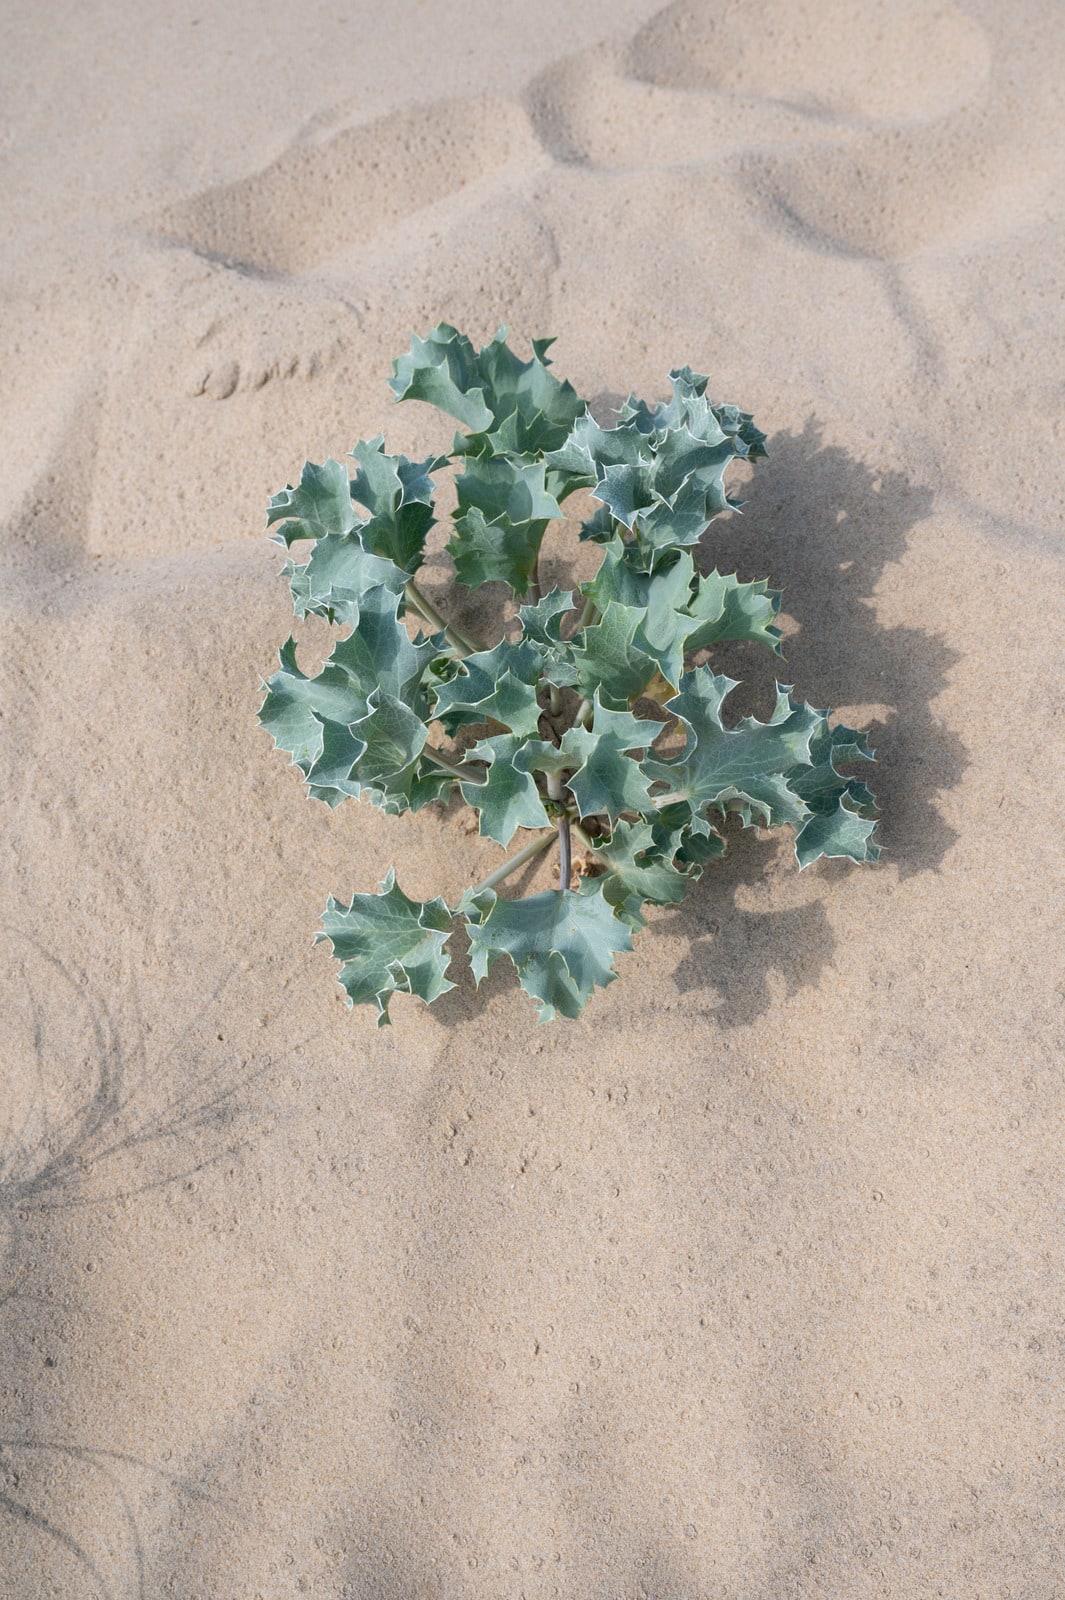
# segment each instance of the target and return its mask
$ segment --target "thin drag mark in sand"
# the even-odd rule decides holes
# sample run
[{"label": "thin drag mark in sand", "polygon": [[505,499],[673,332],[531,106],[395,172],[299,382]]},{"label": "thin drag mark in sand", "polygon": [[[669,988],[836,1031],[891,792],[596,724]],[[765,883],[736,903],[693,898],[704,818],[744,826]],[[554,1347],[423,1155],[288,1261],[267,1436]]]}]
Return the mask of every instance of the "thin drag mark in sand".
[{"label": "thin drag mark in sand", "polygon": [[[34,1308],[44,1316],[14,1324],[28,1350],[36,1343],[33,1329],[77,1314],[97,1317],[68,1294],[38,1293],[30,1288],[34,1262],[20,1262],[20,1226],[34,1214],[111,1204],[179,1181],[236,1153],[246,1140],[232,1137],[235,1117],[248,1112],[246,1088],[274,1064],[267,1056],[253,1069],[211,1086],[211,1072],[197,1071],[189,1084],[152,1106],[146,1027],[137,1008],[136,1041],[126,1048],[118,1021],[103,996],[89,990],[86,974],[19,929],[7,929],[23,942],[26,1036],[34,1051],[26,1066],[35,1101],[9,1129],[0,1166],[0,1220],[7,1235],[6,1287],[0,1298],[4,1317]],[[23,1526],[54,1551],[54,1563],[73,1562],[106,1600],[131,1592],[143,1600],[148,1591],[146,1548],[133,1494],[114,1469],[121,1467],[152,1475],[176,1495],[201,1502],[223,1517],[242,1522],[234,1507],[181,1476],[136,1455],[108,1448],[15,1433],[12,1416],[0,1445],[0,1518]],[[56,1509],[54,1479],[49,1471],[39,1483],[34,1472],[11,1469],[12,1458],[25,1453],[40,1459],[62,1457],[106,1479],[106,1499],[113,1509],[106,1526],[126,1530],[119,1554],[104,1562],[83,1529]],[[203,1054],[202,1034],[233,980],[232,969],[224,973],[153,1068]],[[168,1171],[84,1191],[98,1169],[161,1146]],[[86,1085],[76,1023],[79,1019],[95,1077]],[[183,1157],[205,1133],[209,1146],[196,1159],[166,1160],[175,1150]],[[70,1045],[69,1059],[56,1058],[57,1046]],[[19,1392],[34,1400],[35,1379]],[[82,1497],[77,1478],[64,1492]]]},{"label": "thin drag mark in sand", "polygon": [[[135,1043],[127,1047],[107,1001],[89,989],[87,975],[15,926],[3,930],[22,941],[46,970],[49,993],[65,995],[65,1020],[58,1036],[70,1035],[70,1016],[80,1013],[87,1028],[94,1080],[77,1105],[55,1120],[48,1112],[48,1098],[77,1099],[70,1080],[77,1074],[71,1061],[55,1063],[47,1038],[47,1017],[33,983],[25,981],[22,989],[31,1013],[36,1097],[30,1097],[19,1126],[10,1121],[0,1141],[0,1214],[50,1210],[116,1202],[185,1180],[242,1150],[249,1135],[233,1132],[240,1115],[247,1112],[246,1091],[275,1065],[271,1055],[216,1083],[216,1067],[196,1072],[184,1086],[155,1106],[140,1104],[163,1069],[203,1052],[202,1037],[211,1033],[209,1019],[239,975],[234,964],[225,971],[171,1043],[149,1064],[146,1025],[132,984]],[[166,1172],[96,1193],[73,1193],[104,1164],[132,1156],[153,1145],[181,1153]],[[194,1153],[193,1146],[206,1133],[216,1147]],[[310,1037],[286,1042],[286,1053],[313,1041]],[[49,1082],[52,1072],[59,1077],[58,1087]]]},{"label": "thin drag mark in sand", "polygon": [[[78,1565],[88,1574],[106,1600],[114,1600],[114,1592],[84,1547],[67,1531],[40,1513],[33,1511],[0,1490],[0,1508],[15,1520],[26,1524],[73,1556]],[[139,1589],[138,1600],[144,1600],[143,1583]]]},{"label": "thin drag mark in sand", "polygon": [[[221,1517],[245,1526],[250,1524],[232,1506],[182,1476],[132,1454],[105,1448],[33,1439],[0,1438],[0,1452],[35,1452],[43,1456],[58,1455],[94,1469],[104,1476],[116,1497],[129,1538],[131,1562],[135,1575],[137,1600],[145,1600],[147,1593],[147,1561],[143,1537],[127,1491],[113,1471],[108,1470],[109,1462],[131,1468],[159,1480],[181,1498],[201,1504]],[[56,1520],[28,1506],[5,1491],[0,1491],[0,1508],[15,1520],[23,1522],[72,1556],[97,1585],[106,1600],[114,1600],[115,1591],[83,1544]]]}]

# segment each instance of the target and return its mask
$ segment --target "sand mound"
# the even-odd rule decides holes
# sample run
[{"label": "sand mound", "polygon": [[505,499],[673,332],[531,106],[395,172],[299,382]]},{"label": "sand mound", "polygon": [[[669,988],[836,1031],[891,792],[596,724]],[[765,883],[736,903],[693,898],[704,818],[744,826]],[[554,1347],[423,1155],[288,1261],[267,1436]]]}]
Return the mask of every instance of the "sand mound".
[{"label": "sand mound", "polygon": [[[1061,578],[1063,14],[1055,4],[708,3],[431,7],[266,0],[256,8],[86,3],[60,17],[14,0],[2,27],[0,418],[4,651],[0,700],[0,1595],[5,1600],[327,1600],[749,1596],[1055,1596],[1060,1583],[1060,1271],[1062,735],[1054,701]],[[310,943],[326,896],[373,889],[393,862],[408,893],[454,897],[500,862],[452,806],[395,819],[367,807],[314,805],[254,717],[292,613],[262,521],[267,496],[315,461],[380,432],[411,455],[448,447],[451,425],[386,388],[390,360],[442,317],[475,336],[559,334],[554,359],[605,421],[627,391],[661,397],[668,368],[689,361],[768,430],[770,457],[703,541],[706,562],[784,587],[785,666],[736,646],[718,660],[764,715],[775,671],[871,734],[885,819],[880,869],[796,868],[788,842],[741,829],[685,905],[656,915],[580,1023],[541,1028],[501,962],[477,992],[468,973],[432,1010],[399,996],[389,1031],[345,1009],[328,953]],[[486,639],[500,623],[492,593],[454,594],[442,525],[433,531],[424,587]],[[596,551],[549,538],[548,582],[584,577]]]},{"label": "sand mound", "polygon": [[970,99],[984,87],[990,73],[992,54],[987,32],[958,4],[927,5],[920,0],[874,0],[856,5],[853,0],[771,0],[754,13],[739,0],[706,5],[699,0],[678,0],[658,13],[633,39],[627,54],[632,72],[647,81],[672,88],[750,95],[794,104],[810,112],[902,122],[935,118]]}]

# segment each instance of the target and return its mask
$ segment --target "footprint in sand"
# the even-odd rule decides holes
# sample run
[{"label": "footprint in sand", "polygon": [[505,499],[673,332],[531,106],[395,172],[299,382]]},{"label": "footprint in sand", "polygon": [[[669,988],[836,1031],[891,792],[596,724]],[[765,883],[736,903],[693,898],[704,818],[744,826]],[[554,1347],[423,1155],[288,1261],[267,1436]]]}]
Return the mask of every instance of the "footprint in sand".
[{"label": "footprint in sand", "polygon": [[[995,78],[987,33],[955,4],[928,5],[921,0],[768,0],[755,14],[738,0],[674,0],[619,49],[594,51],[554,66],[530,87],[529,114],[544,145],[558,161],[621,170],[726,171],[774,222],[817,251],[890,260],[904,259],[941,242],[977,238],[987,225],[1001,233],[1004,213],[1021,225],[1037,211],[1056,179],[1059,162],[1036,124],[1053,109]],[[722,200],[715,186],[706,204]]]},{"label": "footprint in sand", "polygon": [[675,0],[636,34],[626,55],[630,74],[662,87],[755,96],[838,118],[854,117],[901,123],[940,117],[972,97],[985,84],[992,60],[985,32],[954,3],[929,5],[925,0],[766,0],[754,10],[740,0],[709,6],[701,0]]},{"label": "footprint in sand", "polygon": [[359,249],[412,214],[464,189],[516,159],[539,164],[543,159],[521,107],[512,101],[487,96],[422,105],[337,133],[320,143],[296,142],[268,167],[234,183],[210,189],[161,216],[157,231],[163,238],[189,246],[204,255],[268,275],[299,275]]}]

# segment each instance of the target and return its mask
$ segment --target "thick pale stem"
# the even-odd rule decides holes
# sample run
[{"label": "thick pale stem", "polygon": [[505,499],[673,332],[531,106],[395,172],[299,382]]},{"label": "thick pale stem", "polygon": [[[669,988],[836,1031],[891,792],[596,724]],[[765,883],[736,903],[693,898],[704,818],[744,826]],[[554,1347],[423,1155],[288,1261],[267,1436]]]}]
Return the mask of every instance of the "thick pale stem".
[{"label": "thick pale stem", "polygon": [[425,745],[420,754],[464,782],[483,783],[487,780],[484,770],[480,767],[464,764],[456,761],[433,746]]},{"label": "thick pale stem", "polygon": [[562,702],[560,688],[552,682],[549,686],[549,707],[552,716],[556,717],[560,714]]},{"label": "thick pale stem", "polygon": [[[569,888],[571,872],[571,853],[570,820],[564,811],[558,818],[558,829],[560,856],[559,865],[559,890],[564,891]],[[562,800],[562,786],[561,775],[557,773],[547,773],[546,778],[548,797],[561,804]]]},{"label": "thick pale stem", "polygon": [[595,845],[583,828],[577,822],[571,822],[572,834],[584,848],[591,854],[599,859],[604,859],[599,857]]},{"label": "thick pale stem", "polygon": [[412,608],[420,614],[424,621],[443,633],[458,655],[462,657],[479,652],[482,647],[474,641],[455,625],[448,622],[433,604],[418,588],[413,579],[407,581],[405,589],[405,597]]},{"label": "thick pale stem", "polygon": [[550,846],[554,842],[556,835],[555,829],[551,829],[537,836],[516,855],[497,868],[470,892],[473,897],[493,887],[515,872],[519,870]]},{"label": "thick pale stem", "polygon": [[585,603],[577,621],[568,634],[569,639],[573,640],[583,628],[591,625],[599,619],[599,611],[590,597],[585,599]]},{"label": "thick pale stem", "polygon": [[592,599],[588,597],[585,602],[575,633],[580,632],[583,628],[593,625],[599,618],[599,611]]},{"label": "thick pale stem", "polygon": [[575,718],[575,726],[590,727],[594,716],[594,707],[592,701],[586,698],[580,702]]}]

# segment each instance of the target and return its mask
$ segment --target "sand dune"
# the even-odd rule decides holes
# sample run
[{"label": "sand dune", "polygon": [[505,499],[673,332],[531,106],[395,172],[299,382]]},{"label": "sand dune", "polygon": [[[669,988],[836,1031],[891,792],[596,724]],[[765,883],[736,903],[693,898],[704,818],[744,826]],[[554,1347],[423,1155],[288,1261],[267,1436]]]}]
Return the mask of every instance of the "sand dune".
[{"label": "sand dune", "polygon": [[[1,421],[4,441],[0,1083],[0,1597],[4,1600],[232,1600],[643,1596],[648,1600],[1056,1596],[1062,1559],[1062,726],[1055,698],[1062,571],[1062,17],[1057,5],[699,0],[374,7],[63,7],[48,14],[18,0],[0,23]],[[428,1008],[399,996],[389,1031],[344,1007],[328,954],[310,943],[326,894],[372,889],[393,861],[409,894],[455,896],[500,859],[451,806],[406,818],[312,805],[254,717],[291,613],[262,508],[299,467],[381,432],[408,453],[447,448],[451,430],[423,406],[391,406],[389,360],[443,317],[476,336],[557,334],[556,365],[605,417],[628,391],[660,397],[669,367],[689,361],[768,430],[770,457],[704,543],[711,562],[784,587],[787,674],[804,697],[870,729],[884,808],[882,866],[796,869],[788,841],[741,831],[684,906],[657,914],[579,1023],[543,1027],[501,965]],[[424,586],[476,628],[491,626],[491,595],[453,596],[438,528]],[[739,645],[720,660],[763,712],[773,670]],[[586,576],[591,555],[551,535],[547,581]]]}]

